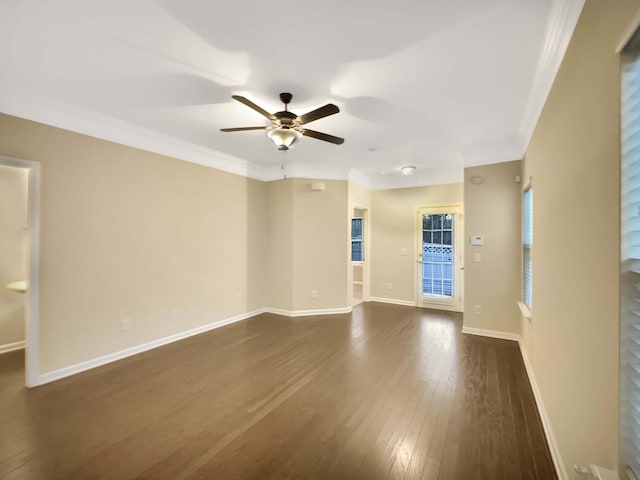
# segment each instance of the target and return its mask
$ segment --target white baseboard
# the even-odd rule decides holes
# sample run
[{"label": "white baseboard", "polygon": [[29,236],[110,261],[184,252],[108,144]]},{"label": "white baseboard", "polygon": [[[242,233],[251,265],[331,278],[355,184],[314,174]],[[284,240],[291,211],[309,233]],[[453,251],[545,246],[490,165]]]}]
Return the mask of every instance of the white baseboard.
[{"label": "white baseboard", "polygon": [[162,338],[86,361],[39,375],[37,385],[42,385],[119,360],[171,343],[237,322],[241,321],[266,312],[266,308],[235,316]]},{"label": "white baseboard", "polygon": [[391,304],[407,306],[411,306],[415,307],[416,305],[415,301],[408,301],[404,300],[394,299],[379,297],[370,297],[368,301],[371,301]]},{"label": "white baseboard", "polygon": [[331,309],[300,310],[292,311],[268,307],[269,308],[264,309],[265,312],[274,314],[279,315],[291,317],[311,316],[320,315],[326,315],[343,314],[352,312],[352,307],[337,308]]},{"label": "white baseboard", "polygon": [[1,345],[0,346],[0,354],[6,353],[18,350],[24,349],[25,347],[25,341],[21,341],[17,342],[7,344]]},{"label": "white baseboard", "polygon": [[539,414],[542,422],[545,435],[550,451],[553,463],[557,474],[560,480],[570,480],[569,475],[564,465],[546,410],[526,352],[521,336],[517,334],[498,331],[480,329],[463,326],[462,333],[482,336],[501,339],[517,341],[519,345],[520,350]]},{"label": "white baseboard", "polygon": [[553,463],[557,474],[560,480],[571,480],[563,460],[552,429],[550,420],[547,413],[530,363],[522,339],[519,343],[521,353],[535,400],[542,423],[545,435],[550,451]]},{"label": "white baseboard", "polygon": [[492,330],[488,330],[469,327],[463,325],[462,333],[499,339],[510,340],[519,342],[521,338],[519,334],[512,333]]}]

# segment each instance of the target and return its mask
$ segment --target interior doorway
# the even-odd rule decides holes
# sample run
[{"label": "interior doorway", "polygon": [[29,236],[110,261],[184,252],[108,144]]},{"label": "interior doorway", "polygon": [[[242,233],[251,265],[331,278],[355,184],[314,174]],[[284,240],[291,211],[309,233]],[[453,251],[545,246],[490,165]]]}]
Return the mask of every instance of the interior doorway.
[{"label": "interior doorway", "polygon": [[[22,253],[21,265],[8,267],[6,262],[3,266],[9,273],[8,281],[3,281],[0,288],[9,294],[16,304],[23,305],[22,311],[24,334],[21,340],[5,343],[5,348],[7,352],[24,348],[25,356],[25,383],[29,388],[39,384],[39,342],[38,329],[39,255],[40,201],[40,166],[37,162],[0,156],[0,166],[7,167],[18,172],[18,177],[26,179],[26,190],[24,199],[13,198],[12,202],[7,204],[16,209],[22,202],[26,211],[23,219],[19,222],[21,226],[14,226],[19,232],[14,232],[16,237],[20,237],[21,244],[17,247]],[[6,217],[13,217],[15,212],[8,210]],[[5,233],[5,240],[8,240],[9,233]],[[8,232],[13,228],[9,227]]]},{"label": "interior doorway", "polygon": [[419,234],[418,243],[418,305],[425,308],[430,308],[455,311],[462,311],[462,277],[463,273],[462,210],[459,205],[422,208],[418,210],[418,230]]},{"label": "interior doorway", "polygon": [[368,277],[369,273],[368,256],[368,210],[360,206],[353,206],[351,220],[351,246],[350,255],[352,275],[351,276],[351,304],[354,306],[368,300]]}]

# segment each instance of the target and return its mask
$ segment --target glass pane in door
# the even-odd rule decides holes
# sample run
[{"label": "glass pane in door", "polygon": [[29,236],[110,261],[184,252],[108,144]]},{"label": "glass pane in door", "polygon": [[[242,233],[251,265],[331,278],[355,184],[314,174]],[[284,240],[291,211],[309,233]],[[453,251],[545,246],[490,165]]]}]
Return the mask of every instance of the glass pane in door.
[{"label": "glass pane in door", "polygon": [[435,214],[422,215],[422,252],[423,256],[422,279],[422,295],[437,296],[450,298],[454,297],[454,270],[453,266],[454,258],[454,236],[455,214],[449,213]]}]

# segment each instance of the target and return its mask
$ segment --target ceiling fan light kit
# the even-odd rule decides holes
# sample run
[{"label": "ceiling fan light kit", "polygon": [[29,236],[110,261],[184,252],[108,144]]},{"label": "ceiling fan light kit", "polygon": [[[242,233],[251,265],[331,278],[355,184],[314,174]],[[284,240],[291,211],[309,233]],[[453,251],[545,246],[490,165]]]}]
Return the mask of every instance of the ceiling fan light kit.
[{"label": "ceiling fan light kit", "polygon": [[267,131],[267,135],[275,144],[278,148],[278,150],[288,150],[302,135],[299,131],[289,128],[281,127],[279,128],[275,128]]},{"label": "ceiling fan light kit", "polygon": [[232,98],[247,106],[265,117],[272,122],[272,126],[223,128],[222,132],[230,132],[256,130],[267,130],[267,135],[280,150],[287,151],[302,135],[339,145],[345,142],[343,138],[304,128],[303,125],[340,112],[339,108],[335,105],[330,103],[300,116],[288,111],[288,105],[292,98],[292,94],[287,92],[280,93],[280,99],[284,105],[284,110],[273,114],[260,107],[245,97],[233,94]]}]

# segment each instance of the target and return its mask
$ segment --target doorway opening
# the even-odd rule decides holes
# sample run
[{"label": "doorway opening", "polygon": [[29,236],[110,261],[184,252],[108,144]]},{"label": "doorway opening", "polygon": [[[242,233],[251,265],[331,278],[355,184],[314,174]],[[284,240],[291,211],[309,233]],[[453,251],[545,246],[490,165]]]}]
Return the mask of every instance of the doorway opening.
[{"label": "doorway opening", "polygon": [[367,233],[368,229],[368,211],[365,207],[355,206],[352,209],[351,226],[351,246],[350,255],[352,275],[351,290],[351,305],[354,306],[368,300],[368,237]]},{"label": "doorway opening", "polygon": [[462,241],[462,215],[461,206],[450,206],[422,208],[418,210],[418,230],[419,234],[418,243],[419,247],[418,256],[418,305],[425,308],[431,308],[445,310],[462,311]]},{"label": "doorway opening", "polygon": [[1,272],[0,271],[2,296],[7,298],[5,303],[12,306],[10,310],[0,312],[7,327],[0,334],[5,336],[0,339],[0,354],[4,353],[16,355],[16,351],[24,349],[25,375],[25,386],[32,387],[39,384],[38,298],[39,286],[39,225],[40,165],[36,162],[0,156],[0,182],[6,182],[1,194],[12,196],[1,201],[7,208],[0,211],[0,234],[6,247],[2,253]]}]

